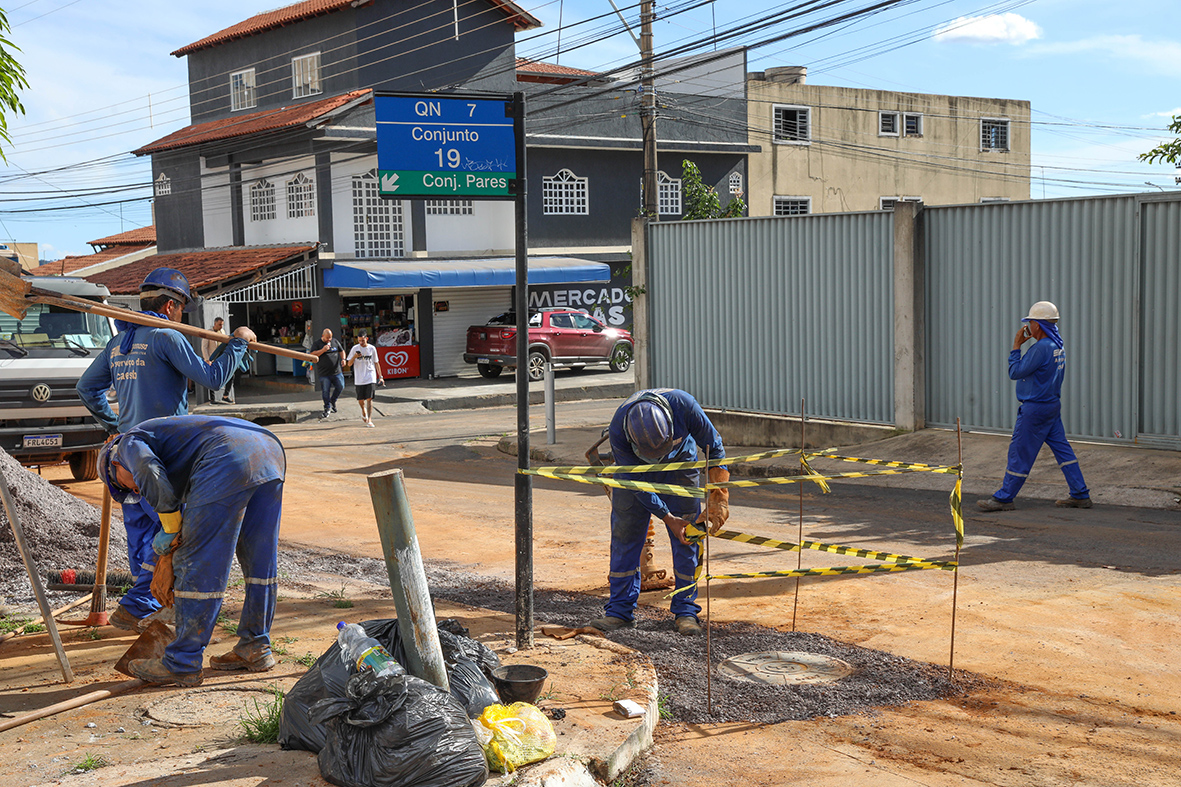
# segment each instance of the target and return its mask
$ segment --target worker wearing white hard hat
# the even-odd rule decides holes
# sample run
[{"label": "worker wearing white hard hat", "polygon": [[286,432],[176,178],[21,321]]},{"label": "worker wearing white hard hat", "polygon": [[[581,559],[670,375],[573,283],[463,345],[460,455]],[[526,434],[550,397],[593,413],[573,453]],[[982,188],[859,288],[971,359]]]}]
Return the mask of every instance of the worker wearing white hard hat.
[{"label": "worker wearing white hard hat", "polygon": [[[1055,501],[1059,507],[1091,508],[1092,504],[1076,455],[1066,438],[1061,416],[1061,391],[1066,361],[1065,346],[1058,329],[1059,311],[1050,301],[1040,301],[1033,304],[1015,337],[1009,359],[1009,377],[1017,382],[1016,393],[1020,405],[1009,449],[1007,467],[1001,488],[990,497],[976,502],[984,511],[1001,511],[1015,509],[1014,500],[1024,483],[1043,444],[1050,447],[1069,486],[1069,497]],[[1036,342],[1022,355],[1020,347],[1031,338]]]}]

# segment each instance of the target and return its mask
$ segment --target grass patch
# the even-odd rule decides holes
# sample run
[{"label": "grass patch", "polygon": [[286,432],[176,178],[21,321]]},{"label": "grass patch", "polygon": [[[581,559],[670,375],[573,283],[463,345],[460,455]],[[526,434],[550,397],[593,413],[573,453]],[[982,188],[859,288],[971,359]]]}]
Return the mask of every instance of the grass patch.
[{"label": "grass patch", "polygon": [[97,628],[88,628],[83,633],[83,637],[93,641],[99,640],[103,637]]},{"label": "grass patch", "polygon": [[345,599],[339,599],[333,602],[333,607],[336,608],[343,609],[352,608],[354,604],[351,600]]},{"label": "grass patch", "polygon": [[288,646],[298,640],[293,637],[280,637],[277,641],[272,641],[271,646],[272,652],[278,655],[288,655]]},{"label": "grass patch", "polygon": [[316,662],[318,657],[309,652],[295,659],[296,662],[310,669]]},{"label": "grass patch", "polygon": [[24,618],[12,616],[6,616],[0,619],[0,633],[6,633],[15,631],[28,624],[32,618]]},{"label": "grass patch", "polygon": [[238,624],[223,613],[219,613],[217,620],[217,623],[227,632],[231,634],[237,634]]},{"label": "grass patch", "polygon": [[285,694],[275,686],[267,690],[271,697],[263,700],[253,699],[251,705],[246,707],[238,723],[243,732],[243,738],[251,743],[268,744],[277,743],[279,734],[279,722]]},{"label": "grass patch", "polygon": [[79,774],[95,770],[109,765],[110,763],[100,756],[91,754],[87,754],[85,758],[70,768],[66,773],[73,774]]},{"label": "grass patch", "polygon": [[657,706],[660,719],[666,721],[670,721],[675,717],[666,694],[658,694]]}]

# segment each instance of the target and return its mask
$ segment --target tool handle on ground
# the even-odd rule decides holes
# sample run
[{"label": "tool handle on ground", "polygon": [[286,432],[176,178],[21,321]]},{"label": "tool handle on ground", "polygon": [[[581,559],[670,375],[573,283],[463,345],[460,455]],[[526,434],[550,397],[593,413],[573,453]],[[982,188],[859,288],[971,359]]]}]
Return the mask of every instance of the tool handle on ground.
[{"label": "tool handle on ground", "polygon": [[146,685],[143,680],[133,679],[117,684],[109,689],[96,691],[71,699],[47,707],[0,723],[0,732],[17,727],[54,714],[86,705]]},{"label": "tool handle on ground", "polygon": [[[0,644],[23,633],[28,626],[38,624],[44,621],[41,616],[37,616],[28,623],[14,630],[0,635]],[[66,612],[92,600],[92,596],[88,594],[65,605],[51,612],[54,617]]]},{"label": "tool handle on ground", "polygon": [[[99,315],[156,328],[169,328],[192,337],[227,343],[234,337],[187,324],[173,322],[123,308],[110,306],[67,296],[62,296],[32,287],[30,301]],[[255,342],[248,342],[249,348],[255,351],[284,356],[303,361],[318,362],[318,358],[312,354],[283,347]]]},{"label": "tool handle on ground", "polygon": [[107,600],[106,580],[108,559],[107,555],[109,539],[112,507],[112,499],[108,488],[104,483],[100,525],[100,529],[95,581],[92,594],[91,614],[95,616],[105,613]]}]

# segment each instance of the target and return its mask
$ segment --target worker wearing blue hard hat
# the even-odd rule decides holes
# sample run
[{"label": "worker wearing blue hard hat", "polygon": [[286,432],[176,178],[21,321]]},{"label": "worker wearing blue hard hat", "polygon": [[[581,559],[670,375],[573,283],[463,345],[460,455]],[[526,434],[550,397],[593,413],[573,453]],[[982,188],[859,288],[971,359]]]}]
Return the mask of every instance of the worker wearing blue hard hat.
[{"label": "worker wearing blue hard hat", "polygon": [[[247,351],[247,343],[256,339],[254,332],[245,327],[237,329],[225,352],[214,363],[204,361],[180,333],[172,329],[143,326],[116,319],[117,332],[79,380],[76,389],[83,403],[110,434],[122,433],[149,419],[188,414],[188,380],[214,390],[223,387]],[[151,595],[150,586],[156,559],[150,544],[161,526],[158,518],[147,502],[139,501],[121,506],[127,536],[129,567],[137,582],[120,600],[119,606],[110,618],[112,625],[127,630],[143,630],[148,618],[160,609],[160,603]],[[185,275],[179,270],[162,266],[151,271],[139,287],[141,312],[165,320],[180,322],[183,314],[198,305]],[[120,408],[117,416],[108,401],[107,392],[113,387]]]},{"label": "worker wearing blue hard hat", "polygon": [[[728,489],[710,490],[704,514],[697,498],[618,488],[611,490],[611,549],[609,575],[610,597],[604,608],[604,616],[590,621],[585,625],[604,631],[635,627],[634,614],[640,591],[640,567],[650,516],[664,522],[670,534],[676,587],[689,587],[673,596],[670,604],[676,630],[685,636],[701,633],[696,584],[699,565],[699,550],[685,536],[686,528],[693,522],[707,521],[716,529],[728,518]],[[624,466],[651,465],[698,461],[698,445],[707,451],[709,460],[725,459],[722,439],[694,397],[678,389],[654,389],[637,392],[617,409],[608,430],[614,464]],[[700,473],[696,467],[614,475],[618,479],[694,487],[699,485]],[[722,466],[709,467],[710,483],[728,482],[729,472]]]},{"label": "worker wearing blue hard hat", "polygon": [[156,555],[173,554],[176,638],[166,647],[163,659],[131,660],[127,669],[136,677],[153,684],[199,685],[203,678],[203,655],[221,610],[233,558],[237,554],[245,582],[245,598],[237,630],[238,644],[231,650],[210,660],[212,669],[266,671],[275,667],[269,636],[277,598],[277,552],[283,485],[286,467],[284,451],[277,437],[264,428],[241,419],[205,416],[185,416],[149,420],[108,441],[100,453],[98,467],[112,497],[125,505],[139,497],[157,512],[163,527],[151,541]]}]

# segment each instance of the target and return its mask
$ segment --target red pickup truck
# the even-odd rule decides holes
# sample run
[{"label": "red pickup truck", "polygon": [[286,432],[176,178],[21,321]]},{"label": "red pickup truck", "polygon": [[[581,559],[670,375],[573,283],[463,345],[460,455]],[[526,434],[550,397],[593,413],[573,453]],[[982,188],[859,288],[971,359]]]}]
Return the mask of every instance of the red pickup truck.
[{"label": "red pickup truck", "polygon": [[[529,380],[542,380],[546,361],[552,362],[556,366],[578,367],[595,364],[608,364],[612,371],[621,372],[630,368],[633,356],[632,338],[628,331],[607,326],[596,318],[582,311],[566,309],[546,309],[529,314],[529,351],[527,365]],[[498,378],[504,367],[516,367],[516,313],[509,312],[492,318],[487,325],[471,326],[467,329],[467,340],[464,362],[476,364],[481,375],[486,378]]]}]

